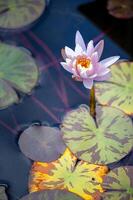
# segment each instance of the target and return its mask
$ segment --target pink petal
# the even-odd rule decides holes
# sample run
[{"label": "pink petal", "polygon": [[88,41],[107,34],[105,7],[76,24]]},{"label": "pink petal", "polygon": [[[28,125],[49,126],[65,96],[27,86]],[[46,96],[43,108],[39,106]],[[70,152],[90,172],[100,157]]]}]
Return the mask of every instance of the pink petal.
[{"label": "pink petal", "polygon": [[92,40],[88,43],[87,48],[87,56],[89,56],[90,57],[94,51],[94,49],[93,40]]},{"label": "pink petal", "polygon": [[63,47],[61,50],[61,54],[64,60],[66,60],[67,56],[66,57],[65,49]]},{"label": "pink petal", "polygon": [[93,85],[93,79],[84,79],[83,82],[84,87],[88,89],[91,89]]},{"label": "pink petal", "polygon": [[84,52],[83,51],[82,47],[78,44],[76,44],[75,51],[76,56],[80,55]]},{"label": "pink petal", "polygon": [[66,46],[65,49],[65,53],[68,58],[73,58],[75,56],[75,52],[70,48]]},{"label": "pink petal", "polygon": [[91,66],[87,69],[86,73],[87,73],[89,77],[93,75],[94,75],[95,71],[95,69],[93,65],[91,63]]},{"label": "pink petal", "polygon": [[99,77],[97,77],[94,79],[97,81],[103,81],[107,80],[111,77],[111,73],[108,73],[103,76]]},{"label": "pink petal", "polygon": [[110,72],[110,69],[104,68],[100,70],[99,70],[98,74],[97,72],[98,76],[100,76],[100,77],[105,75]]},{"label": "pink petal", "polygon": [[82,81],[82,78],[77,76],[72,75],[72,78],[76,81]]},{"label": "pink petal", "polygon": [[81,47],[85,52],[86,50],[86,46],[82,36],[78,30],[76,33],[75,41],[75,45],[78,44],[80,45],[78,46],[82,46]]},{"label": "pink petal", "polygon": [[98,74],[92,74],[94,75],[89,76],[89,78],[93,79],[98,76],[96,75]]},{"label": "pink petal", "polygon": [[87,79],[88,78],[87,71],[85,70],[80,72],[80,76],[85,79]]},{"label": "pink petal", "polygon": [[78,76],[79,78],[79,71],[78,73],[77,68],[73,67],[72,70],[73,75],[77,77]]},{"label": "pink petal", "polygon": [[99,58],[98,53],[96,52],[94,52],[91,57],[92,65],[95,66],[97,65]]},{"label": "pink petal", "polygon": [[105,59],[100,62],[100,64],[106,68],[110,66],[116,62],[120,57],[121,56],[112,56],[114,57],[110,57]]},{"label": "pink petal", "polygon": [[61,64],[64,69],[71,73],[72,73],[72,67],[66,63],[64,62],[59,63]]},{"label": "pink petal", "polygon": [[95,46],[94,51],[96,51],[98,54],[99,60],[101,56],[103,51],[104,45],[104,40],[102,40]]}]

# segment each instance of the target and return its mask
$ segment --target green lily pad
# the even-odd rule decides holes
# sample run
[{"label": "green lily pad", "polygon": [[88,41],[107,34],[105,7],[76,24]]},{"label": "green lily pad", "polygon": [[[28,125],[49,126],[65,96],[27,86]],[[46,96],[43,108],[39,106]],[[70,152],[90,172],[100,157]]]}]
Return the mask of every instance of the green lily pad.
[{"label": "green lily pad", "polygon": [[96,109],[96,119],[98,127],[96,125],[95,120],[91,117],[88,106],[83,105],[76,109],[68,112],[64,118],[61,128],[63,135],[64,140],[66,144],[70,149],[78,158],[86,161],[90,163],[101,164],[106,164],[114,162],[119,160],[125,156],[131,149],[133,145],[133,127],[131,119],[124,113],[120,110],[112,107],[102,106],[104,107],[98,106]]},{"label": "green lily pad", "polygon": [[17,103],[19,100],[16,90],[24,93],[27,94],[31,93],[31,92],[33,88],[37,83],[38,79],[38,69],[34,59],[33,59],[31,55],[28,51],[23,48],[21,48],[2,43],[0,43],[0,109],[1,109],[5,108],[14,103]]},{"label": "green lily pad", "polygon": [[47,190],[45,191],[39,192],[35,192],[30,194],[26,196],[21,198],[20,200],[81,200],[82,198],[70,192],[63,190],[65,191],[57,190]]},{"label": "green lily pad", "polygon": [[22,28],[32,23],[38,19],[42,14],[44,10],[46,5],[46,1],[44,0],[6,0],[1,0],[0,3],[0,28],[9,29],[13,29]]},{"label": "green lily pad", "polygon": [[133,200],[133,167],[131,166],[127,166],[129,167],[120,167],[115,169],[111,171],[105,176],[103,184],[103,187],[107,192],[106,191],[104,195],[103,193],[104,200]]},{"label": "green lily pad", "polygon": [[4,185],[0,185],[0,200],[8,200],[5,189],[5,186]]},{"label": "green lily pad", "polygon": [[130,196],[123,192],[124,191],[119,192],[115,192],[113,191],[111,192],[105,192],[103,196],[102,200],[133,200],[133,199],[132,195],[130,199]]},{"label": "green lily pad", "polygon": [[96,83],[95,88],[96,94],[96,98],[99,103],[103,105],[109,105],[115,107],[116,107],[122,110],[126,113],[130,115],[133,115],[133,62],[121,62],[111,66],[111,73],[112,75],[108,81],[100,83]]}]

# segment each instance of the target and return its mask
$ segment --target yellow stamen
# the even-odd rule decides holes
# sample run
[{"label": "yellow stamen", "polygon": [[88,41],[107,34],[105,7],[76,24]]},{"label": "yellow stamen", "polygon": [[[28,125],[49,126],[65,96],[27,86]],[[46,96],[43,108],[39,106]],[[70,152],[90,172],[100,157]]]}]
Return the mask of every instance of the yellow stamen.
[{"label": "yellow stamen", "polygon": [[78,56],[76,60],[76,66],[80,65],[81,67],[88,68],[90,67],[91,61],[90,59],[86,58],[86,56]]}]

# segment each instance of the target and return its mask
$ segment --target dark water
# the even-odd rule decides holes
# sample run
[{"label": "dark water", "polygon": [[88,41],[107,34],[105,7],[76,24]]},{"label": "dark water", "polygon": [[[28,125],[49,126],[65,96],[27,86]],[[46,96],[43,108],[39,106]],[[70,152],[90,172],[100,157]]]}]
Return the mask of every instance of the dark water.
[{"label": "dark water", "polygon": [[[79,11],[90,20],[97,26],[102,30],[105,31],[106,29],[106,34],[114,41],[118,44],[120,45],[120,47],[124,49],[133,57],[133,36],[132,38],[133,32],[133,18],[125,19],[119,19],[114,17],[110,15],[108,9],[107,10],[108,0],[95,0],[97,1],[92,1],[88,3],[88,2],[79,6]],[[119,0],[116,1],[119,2]],[[116,11],[119,12],[119,11],[120,10]],[[95,15],[94,13],[95,11]]]},{"label": "dark water", "polygon": [[[81,83],[74,82],[71,78],[69,73],[65,72],[60,66],[59,61],[61,60],[60,49],[66,45],[74,47],[74,39],[76,30],[80,30],[86,41],[93,39],[97,41],[104,37],[105,41],[105,49],[103,57],[106,57],[114,55],[120,55],[123,59],[132,57],[115,42],[110,39],[96,23],[93,23],[92,19],[87,19],[79,10],[80,5],[90,2],[86,0],[78,0],[74,1],[68,0],[53,0],[43,15],[38,23],[28,30],[21,33],[0,33],[1,40],[28,48],[36,59],[39,64],[41,74],[39,84],[34,90],[31,96],[26,96],[22,97],[22,101],[20,104],[11,106],[7,109],[0,111],[0,182],[8,185],[9,187],[8,192],[10,200],[16,200],[18,199],[27,193],[28,176],[31,165],[31,161],[26,158],[20,151],[17,143],[19,134],[23,130],[29,125],[36,122],[40,122],[44,124],[54,125],[58,126],[61,122],[61,120],[65,112],[71,108],[76,107],[81,104],[88,104],[89,100],[89,92],[83,87]],[[133,163],[130,154],[129,157],[121,161],[121,164]],[[110,34],[114,32],[116,30],[111,30]],[[94,10],[94,14],[98,14]],[[114,164],[109,166],[114,167]]]}]

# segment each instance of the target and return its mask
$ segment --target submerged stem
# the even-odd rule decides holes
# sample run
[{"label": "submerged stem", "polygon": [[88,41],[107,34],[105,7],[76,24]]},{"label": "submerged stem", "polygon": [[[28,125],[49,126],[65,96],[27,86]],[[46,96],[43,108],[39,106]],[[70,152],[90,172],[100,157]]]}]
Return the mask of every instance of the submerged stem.
[{"label": "submerged stem", "polygon": [[96,109],[95,95],[95,91],[94,84],[92,88],[90,91],[90,114],[95,120],[96,116],[96,114],[95,107]]}]

